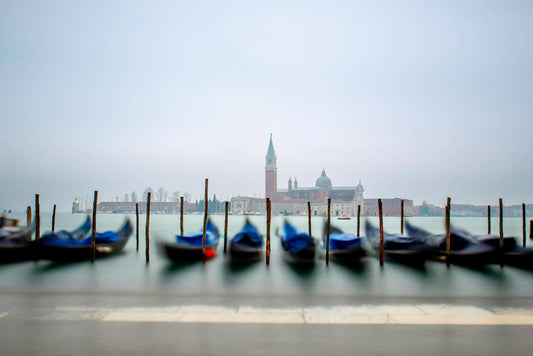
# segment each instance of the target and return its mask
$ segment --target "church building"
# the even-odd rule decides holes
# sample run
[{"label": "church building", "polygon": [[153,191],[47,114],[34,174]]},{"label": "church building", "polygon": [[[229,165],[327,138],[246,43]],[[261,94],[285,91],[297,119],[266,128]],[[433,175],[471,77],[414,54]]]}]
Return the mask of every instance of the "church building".
[{"label": "church building", "polygon": [[336,216],[355,216],[357,213],[357,206],[361,205],[361,211],[363,211],[364,200],[363,195],[364,190],[360,181],[357,186],[333,186],[331,180],[326,174],[325,169],[322,170],[321,174],[316,180],[314,187],[299,187],[296,178],[289,177],[287,187],[287,189],[278,189],[277,184],[277,167],[276,156],[271,135],[266,157],[265,174],[265,197],[272,199],[272,214],[306,215],[308,210],[307,206],[307,202],[311,202],[311,211],[312,215],[323,216],[327,214],[327,199],[331,197],[332,203],[331,215]]}]

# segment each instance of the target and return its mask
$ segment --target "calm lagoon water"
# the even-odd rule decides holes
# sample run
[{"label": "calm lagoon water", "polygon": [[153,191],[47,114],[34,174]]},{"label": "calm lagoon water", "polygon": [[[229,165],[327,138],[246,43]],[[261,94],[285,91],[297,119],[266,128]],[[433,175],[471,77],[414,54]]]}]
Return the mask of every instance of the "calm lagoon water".
[{"label": "calm lagoon water", "polygon": [[[506,266],[502,269],[495,265],[475,269],[451,265],[449,269],[441,262],[427,262],[424,268],[414,268],[385,261],[385,266],[381,269],[375,257],[367,257],[359,267],[351,268],[333,263],[326,267],[325,260],[317,258],[315,266],[308,269],[294,268],[284,262],[281,255],[279,239],[275,234],[284,217],[272,217],[272,249],[270,266],[266,266],[264,260],[248,266],[237,268],[229,264],[223,253],[223,239],[219,245],[218,256],[205,264],[197,263],[175,266],[158,253],[157,241],[171,240],[179,230],[179,215],[152,215],[151,216],[151,258],[149,266],[145,264],[145,215],[140,218],[140,251],[136,252],[135,232],[123,253],[114,257],[97,260],[94,265],[89,262],[62,264],[44,261],[0,265],[0,292],[68,293],[158,295],[173,295],[193,298],[197,296],[209,296],[235,299],[261,297],[283,299],[297,303],[307,300],[323,300],[330,298],[364,299],[389,298],[521,298],[533,296],[533,272]],[[135,224],[135,215],[113,214],[98,214],[97,219],[98,231],[116,230],[125,218],[130,218]],[[452,224],[475,233],[486,233],[487,218],[452,218]],[[444,232],[443,217],[411,217],[410,222],[436,233]],[[84,214],[57,214],[55,230],[76,228],[85,218]],[[522,240],[522,218],[504,218],[504,231],[506,236],[515,236]],[[184,221],[185,232],[199,231],[202,227],[203,215],[186,215]],[[229,216],[228,237],[233,236],[243,225],[245,216]],[[349,220],[331,220],[333,224],[348,232],[356,232],[356,218]],[[384,220],[385,232],[399,232],[400,218],[387,216]],[[312,223],[313,235],[320,237],[326,220],[315,216]],[[264,216],[251,216],[252,220],[263,234],[266,230],[266,220]],[[303,230],[307,230],[307,217],[289,217],[291,221]],[[51,229],[51,214],[43,214],[41,232]],[[224,215],[213,215],[212,218],[223,234]],[[498,233],[498,219],[493,219],[492,231]],[[12,214],[23,222],[26,216]],[[367,219],[377,225],[377,217]],[[362,220],[361,230],[363,236],[364,232]]]}]

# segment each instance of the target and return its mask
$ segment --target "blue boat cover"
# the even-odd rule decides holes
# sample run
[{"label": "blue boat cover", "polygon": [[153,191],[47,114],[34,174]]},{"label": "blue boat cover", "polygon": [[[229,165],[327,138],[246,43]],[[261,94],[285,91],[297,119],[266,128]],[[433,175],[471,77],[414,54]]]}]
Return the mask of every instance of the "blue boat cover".
[{"label": "blue boat cover", "polygon": [[[80,240],[74,239],[71,233],[67,231],[63,230],[56,233],[52,233],[52,232],[44,234],[39,240],[39,244],[50,246],[90,246],[91,244],[92,235],[86,237]],[[111,231],[109,231],[102,233],[95,233],[95,244],[102,244],[114,242],[120,239],[119,235],[115,232]]]},{"label": "blue boat cover", "polygon": [[[362,241],[360,237],[353,234],[343,233],[330,233],[329,248],[333,250],[338,250],[351,248],[355,247],[360,246]],[[326,248],[326,237],[323,240],[323,248]]]},{"label": "blue boat cover", "polygon": [[309,234],[298,231],[294,226],[287,222],[285,222],[282,230],[281,239],[282,245],[284,249],[290,252],[296,253],[306,248],[310,247],[314,243],[311,236]]},{"label": "blue boat cover", "polygon": [[[198,247],[202,247],[203,231],[199,231],[201,232],[197,232],[185,235],[176,235],[176,242],[182,244]],[[208,220],[206,227],[206,246],[212,245],[217,242],[219,238],[218,231],[216,227],[212,222]]]},{"label": "blue boat cover", "polygon": [[231,241],[232,244],[238,243],[239,244],[246,245],[250,247],[256,247],[258,248],[263,246],[263,239],[261,235],[257,231],[256,227],[247,220],[244,226],[239,233],[237,233]]}]

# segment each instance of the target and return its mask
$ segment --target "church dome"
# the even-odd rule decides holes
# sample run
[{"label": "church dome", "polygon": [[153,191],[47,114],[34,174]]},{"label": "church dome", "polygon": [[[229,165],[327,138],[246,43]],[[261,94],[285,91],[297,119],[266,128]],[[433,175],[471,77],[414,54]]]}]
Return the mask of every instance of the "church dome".
[{"label": "church dome", "polygon": [[317,187],[328,188],[328,189],[332,187],[332,184],[330,178],[327,177],[324,168],[321,175],[316,181],[315,187],[316,186]]}]

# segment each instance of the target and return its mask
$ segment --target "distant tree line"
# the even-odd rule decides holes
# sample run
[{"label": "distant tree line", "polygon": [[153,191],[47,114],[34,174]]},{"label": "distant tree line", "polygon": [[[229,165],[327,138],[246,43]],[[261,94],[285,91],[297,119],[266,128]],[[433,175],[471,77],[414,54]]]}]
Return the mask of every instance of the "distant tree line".
[{"label": "distant tree line", "polygon": [[[221,213],[225,211],[225,203],[226,202],[217,200],[216,195],[217,194],[214,194],[212,199],[208,199],[208,212],[211,213]],[[201,200],[197,200],[195,203],[196,211],[203,212],[205,209],[205,200],[203,199]]]}]

